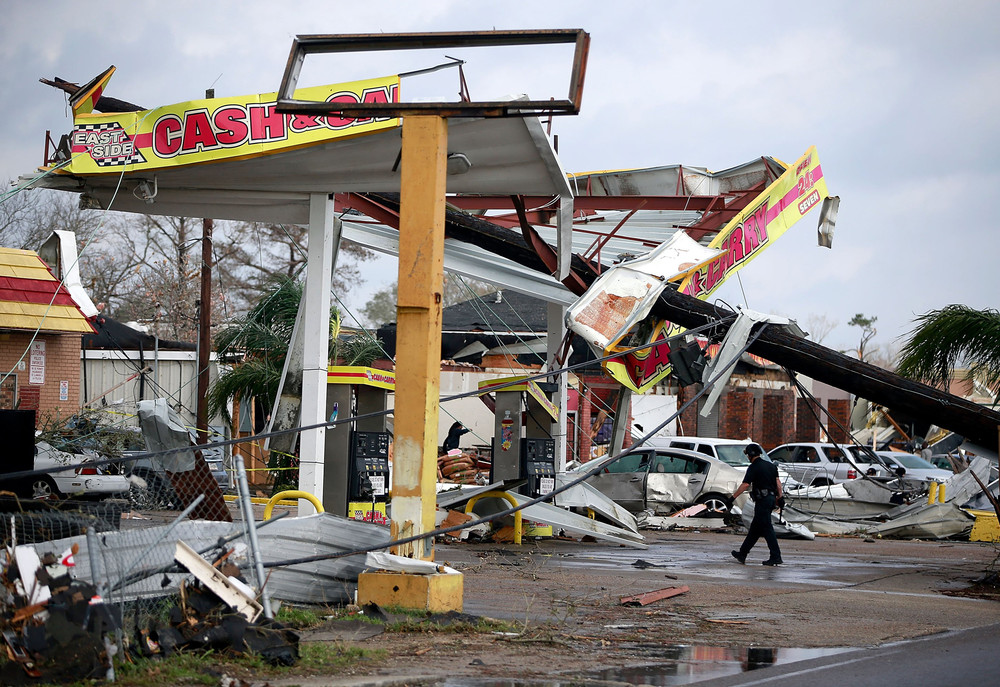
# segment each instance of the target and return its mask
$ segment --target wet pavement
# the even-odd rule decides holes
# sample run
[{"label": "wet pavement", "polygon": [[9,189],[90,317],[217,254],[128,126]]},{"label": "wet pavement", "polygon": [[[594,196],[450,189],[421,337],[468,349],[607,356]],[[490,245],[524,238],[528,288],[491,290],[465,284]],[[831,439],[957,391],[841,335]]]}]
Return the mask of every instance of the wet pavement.
[{"label": "wet pavement", "polygon": [[[811,675],[813,670],[854,670],[849,666],[864,665],[877,673],[885,668],[880,656],[901,656],[895,645],[924,636],[927,648],[951,631],[988,626],[1000,617],[997,602],[945,594],[964,587],[994,564],[998,554],[996,546],[944,541],[899,541],[838,537],[781,541],[785,565],[773,568],[759,565],[768,553],[763,545],[753,551],[747,565],[740,565],[728,554],[743,538],[732,532],[647,532],[649,548],[642,550],[607,543],[543,539],[518,546],[487,543],[435,544],[435,560],[456,567],[464,573],[464,612],[509,621],[518,636],[406,637],[383,635],[365,644],[388,651],[388,659],[356,684],[444,685],[476,687],[650,684],[678,685],[704,681],[706,685],[769,684],[762,676],[781,673]],[[642,607],[622,606],[622,597],[684,585],[689,591]],[[350,680],[287,681],[289,685],[350,684]],[[820,686],[816,681],[799,677],[779,684]]]}]

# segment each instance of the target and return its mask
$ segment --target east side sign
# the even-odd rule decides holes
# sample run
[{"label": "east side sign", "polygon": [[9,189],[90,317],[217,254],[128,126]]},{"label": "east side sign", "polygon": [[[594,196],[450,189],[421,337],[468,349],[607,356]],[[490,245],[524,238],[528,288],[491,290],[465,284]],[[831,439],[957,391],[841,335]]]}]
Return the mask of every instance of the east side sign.
[{"label": "east side sign", "polygon": [[[162,168],[227,159],[251,157],[399,126],[399,118],[359,118],[276,113],[276,93],[230,98],[221,98],[192,101],[139,112],[104,114],[80,114],[75,117],[71,143],[73,158],[67,170],[74,174],[120,173],[125,166],[131,171]],[[355,82],[322,86],[297,90],[295,96],[300,99],[358,103],[399,102],[399,76],[391,76]]]}]

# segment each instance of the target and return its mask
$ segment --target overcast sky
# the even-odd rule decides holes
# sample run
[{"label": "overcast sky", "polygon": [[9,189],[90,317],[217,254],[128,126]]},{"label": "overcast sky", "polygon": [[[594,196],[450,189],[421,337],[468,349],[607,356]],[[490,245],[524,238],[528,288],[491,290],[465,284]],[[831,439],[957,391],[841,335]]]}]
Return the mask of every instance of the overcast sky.
[{"label": "overcast sky", "polygon": [[[276,3],[272,2],[132,2],[7,2],[0,30],[4,108],[0,129],[0,179],[15,177],[40,165],[46,129],[56,138],[73,126],[63,94],[37,82],[42,77],[85,82],[113,63],[118,69],[106,93],[150,108],[202,97],[213,86],[218,97],[276,91],[295,34],[583,28],[592,39],[581,114],[554,122],[564,169],[573,171],[683,164],[719,170],[768,155],[789,163],[816,144],[831,194],[843,198],[832,251],[816,246],[816,211],[801,221],[718,294],[733,306],[746,300],[751,308],[796,318],[825,317],[839,324],[823,343],[839,349],[857,345],[858,330],[845,324],[856,313],[878,316],[876,344],[888,345],[911,328],[914,316],[953,303],[995,308],[1000,286],[996,213],[990,205],[996,187],[1000,93],[999,2],[827,2],[822,7],[784,2],[548,2],[534,3],[449,1]],[[555,54],[510,49],[481,56],[465,67],[474,98],[494,95],[492,88],[539,97],[566,96],[566,69]],[[347,62],[325,74],[325,63],[303,74],[300,87],[421,68],[443,60],[442,54],[383,55],[377,63]],[[371,268],[367,284],[347,298],[358,307],[372,290],[396,278],[394,260],[380,260]]]}]

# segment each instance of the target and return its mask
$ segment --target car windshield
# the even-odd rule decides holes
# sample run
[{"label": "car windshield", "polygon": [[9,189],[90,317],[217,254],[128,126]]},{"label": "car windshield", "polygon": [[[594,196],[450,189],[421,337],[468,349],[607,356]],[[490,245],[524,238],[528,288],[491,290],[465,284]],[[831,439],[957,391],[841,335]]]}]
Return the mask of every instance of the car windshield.
[{"label": "car windshield", "polygon": [[869,449],[864,447],[856,446],[849,446],[848,449],[854,457],[856,463],[869,463],[873,461],[873,459]]},{"label": "car windshield", "polygon": [[745,445],[739,444],[720,444],[715,446],[716,451],[719,459],[730,465],[737,466],[745,466],[750,464],[749,458],[744,453]]},{"label": "car windshield", "polygon": [[908,469],[936,469],[934,465],[920,457],[912,454],[897,454],[895,453],[888,457]]}]

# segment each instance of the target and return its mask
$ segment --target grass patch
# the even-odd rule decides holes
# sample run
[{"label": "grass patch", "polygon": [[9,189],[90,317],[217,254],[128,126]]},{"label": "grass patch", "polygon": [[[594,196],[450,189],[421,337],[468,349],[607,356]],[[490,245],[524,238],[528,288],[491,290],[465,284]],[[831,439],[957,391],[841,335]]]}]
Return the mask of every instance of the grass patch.
[{"label": "grass patch", "polygon": [[450,621],[446,619],[436,619],[432,617],[423,616],[385,624],[385,632],[421,632],[432,631],[444,633],[477,633],[484,634],[496,632],[517,632],[517,628],[513,623],[487,618],[479,618],[475,622],[461,621]]},{"label": "grass patch", "polygon": [[381,649],[372,650],[355,647],[346,647],[338,644],[325,642],[308,642],[300,645],[301,658],[299,664],[291,669],[297,668],[302,672],[327,672],[334,669],[341,670],[357,663],[365,661],[382,660],[386,655],[386,651]]},{"label": "grass patch", "polygon": [[[300,658],[295,665],[288,667],[271,666],[258,655],[210,651],[204,652],[181,652],[162,658],[141,658],[128,663],[115,660],[116,684],[122,687],[161,687],[165,685],[189,687],[218,685],[222,675],[250,680],[255,679],[340,672],[364,661],[376,661],[385,658],[386,651],[343,646],[336,643],[311,642],[299,644]],[[60,682],[58,687],[93,687],[104,682],[86,680],[68,684]],[[43,687],[54,687],[54,683],[31,683]],[[0,664],[6,662],[6,658],[0,658]]]},{"label": "grass patch", "polygon": [[314,607],[292,606],[283,603],[278,612],[275,616],[275,620],[295,630],[306,629],[320,625],[332,614],[330,610],[322,607]]}]

